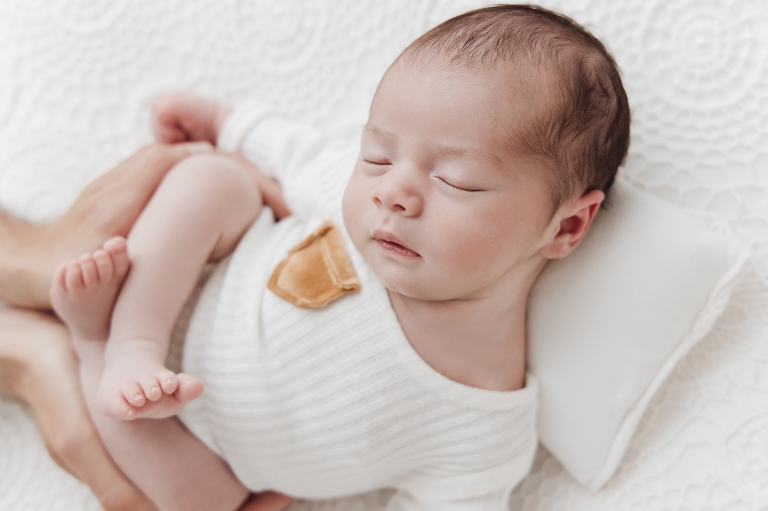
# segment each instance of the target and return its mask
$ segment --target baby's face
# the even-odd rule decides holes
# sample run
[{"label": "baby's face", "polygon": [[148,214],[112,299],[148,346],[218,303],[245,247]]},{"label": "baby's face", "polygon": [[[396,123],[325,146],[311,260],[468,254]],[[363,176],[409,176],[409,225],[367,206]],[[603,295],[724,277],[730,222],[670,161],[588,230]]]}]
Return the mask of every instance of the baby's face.
[{"label": "baby's face", "polygon": [[535,256],[543,244],[549,203],[539,172],[543,171],[511,154],[499,127],[505,125],[500,119],[525,118],[527,106],[523,101],[500,103],[499,79],[443,67],[417,71],[400,62],[387,73],[376,94],[362,138],[360,155],[344,196],[343,209],[345,225],[354,244],[388,289],[412,298],[428,300],[446,300],[478,297],[503,281],[519,265]]}]

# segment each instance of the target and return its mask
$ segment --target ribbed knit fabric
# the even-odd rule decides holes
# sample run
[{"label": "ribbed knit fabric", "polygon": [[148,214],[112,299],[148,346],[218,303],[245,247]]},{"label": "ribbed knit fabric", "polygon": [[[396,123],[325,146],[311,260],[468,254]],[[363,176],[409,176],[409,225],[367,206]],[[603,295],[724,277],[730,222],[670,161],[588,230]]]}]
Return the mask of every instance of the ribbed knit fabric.
[{"label": "ribbed knit fabric", "polygon": [[[271,117],[263,106],[249,105],[234,111],[223,128],[218,144],[224,150],[239,150],[282,183],[292,216],[275,224],[268,208],[246,234],[231,257],[217,267],[204,289],[190,323],[184,353],[183,368],[206,383],[205,394],[186,408],[181,417],[189,428],[228,462],[239,479],[254,491],[271,488],[299,498],[333,498],[390,486],[398,490],[388,504],[388,511],[506,510],[508,495],[529,470],[536,447],[535,423],[537,382],[528,374],[526,388],[513,392],[488,391],[459,384],[437,373],[416,354],[401,330],[384,288],[349,240],[341,218],[341,196],[358,154],[357,141],[331,141],[314,131]],[[270,274],[289,249],[313,231],[325,219],[331,219],[340,227],[349,256],[363,286],[358,294],[345,296],[318,310],[299,309],[265,289]]]}]

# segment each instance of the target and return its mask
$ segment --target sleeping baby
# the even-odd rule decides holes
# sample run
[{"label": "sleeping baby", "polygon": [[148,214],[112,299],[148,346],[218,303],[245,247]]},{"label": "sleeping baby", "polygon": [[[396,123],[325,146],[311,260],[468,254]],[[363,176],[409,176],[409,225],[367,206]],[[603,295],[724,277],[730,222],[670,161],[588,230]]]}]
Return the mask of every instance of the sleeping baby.
[{"label": "sleeping baby", "polygon": [[[616,64],[601,43],[572,20],[535,6],[498,6],[473,11],[444,22],[412,43],[389,68],[377,89],[359,146],[289,123],[256,102],[233,109],[185,93],[163,97],[154,104],[155,135],[162,141],[211,140],[223,151],[238,152],[279,182],[293,215],[278,222],[263,204],[258,176],[234,156],[222,153],[194,155],[176,166],[162,182],[127,238],[112,238],[98,251],[61,265],[50,290],[54,308],[70,328],[80,358],[83,387],[97,427],[118,465],[162,509],[265,509],[247,495],[271,489],[295,497],[315,499],[338,497],[388,487],[396,489],[387,510],[505,510],[510,492],[529,471],[536,448],[536,379],[526,372],[526,305],[530,289],[548,260],[567,256],[583,239],[626,154],[629,141],[629,107]],[[192,311],[184,331],[183,374],[165,368],[170,340],[182,310]],[[218,261],[211,275],[197,286],[205,264]]]}]

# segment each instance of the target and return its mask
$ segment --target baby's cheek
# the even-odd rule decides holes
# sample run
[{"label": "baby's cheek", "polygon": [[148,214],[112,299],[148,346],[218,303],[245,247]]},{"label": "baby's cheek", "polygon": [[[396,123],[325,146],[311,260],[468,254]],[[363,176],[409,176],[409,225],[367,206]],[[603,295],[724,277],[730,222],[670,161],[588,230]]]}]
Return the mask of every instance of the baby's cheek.
[{"label": "baby's cheek", "polygon": [[462,271],[477,265],[478,261],[483,261],[486,249],[483,237],[478,235],[478,230],[483,228],[461,215],[443,214],[441,220],[440,227],[434,232],[439,238],[442,249],[441,258],[446,266],[451,271]]},{"label": "baby's cheek", "polygon": [[471,217],[464,215],[456,215],[452,217],[446,216],[445,221],[445,229],[447,233],[450,229],[451,234],[445,237],[446,241],[444,256],[447,270],[463,275],[471,275],[478,277],[487,273],[493,273],[499,265],[506,266],[505,261],[514,257],[509,241],[509,232],[497,225],[493,218],[485,218],[481,216]]},{"label": "baby's cheek", "polygon": [[366,236],[367,229],[365,223],[368,217],[365,213],[368,195],[366,191],[364,180],[357,178],[353,175],[349,182],[344,194],[342,204],[342,213],[345,226],[355,246],[360,250],[360,245],[362,238]]}]

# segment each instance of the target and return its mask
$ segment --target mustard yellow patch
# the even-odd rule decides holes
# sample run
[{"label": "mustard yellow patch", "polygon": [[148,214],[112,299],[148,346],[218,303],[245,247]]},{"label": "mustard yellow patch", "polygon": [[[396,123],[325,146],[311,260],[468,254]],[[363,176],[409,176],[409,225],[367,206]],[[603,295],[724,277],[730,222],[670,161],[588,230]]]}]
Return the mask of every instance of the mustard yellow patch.
[{"label": "mustard yellow patch", "polygon": [[287,257],[277,265],[268,283],[268,289],[297,307],[306,308],[320,308],[345,294],[359,292],[360,283],[345,249],[340,232],[332,222],[326,220],[321,226],[300,243],[290,250]]}]

